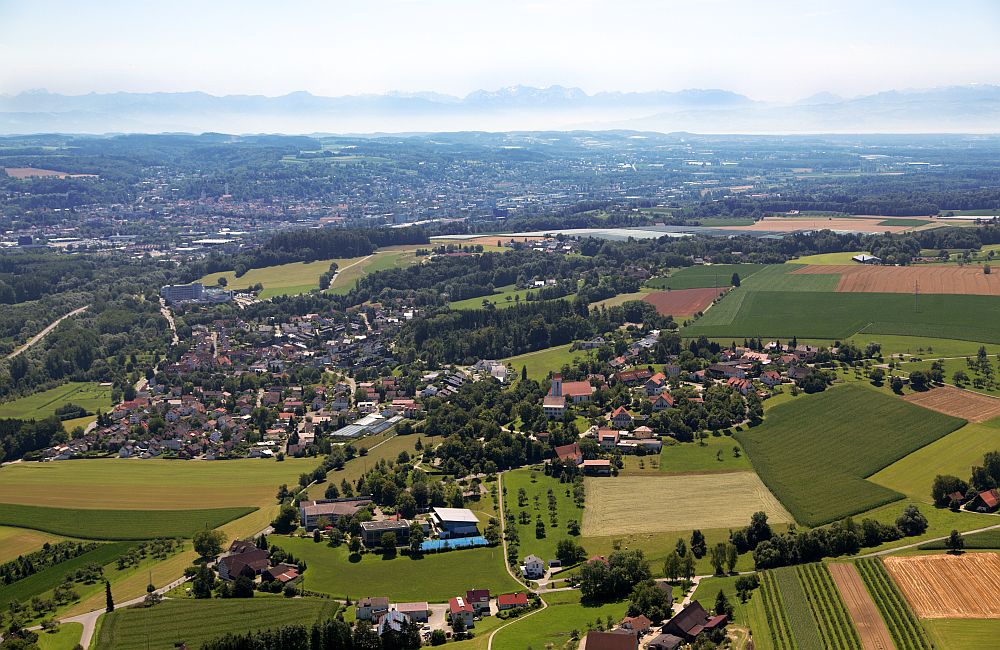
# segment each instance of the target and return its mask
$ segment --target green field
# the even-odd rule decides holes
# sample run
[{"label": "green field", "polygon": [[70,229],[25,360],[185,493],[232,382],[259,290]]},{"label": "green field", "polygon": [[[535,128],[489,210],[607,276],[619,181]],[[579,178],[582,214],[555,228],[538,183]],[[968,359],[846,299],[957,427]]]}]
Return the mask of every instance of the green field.
[{"label": "green field", "polygon": [[799,650],[822,650],[826,647],[823,643],[820,628],[812,614],[810,604],[803,585],[797,576],[797,567],[792,566],[773,570],[776,585],[788,616],[791,633],[795,640]]},{"label": "green field", "polygon": [[[1000,385],[994,381],[991,387],[983,375],[969,367],[964,359],[936,359],[924,357],[921,361],[912,361],[903,363],[900,368],[901,372],[910,373],[916,371],[928,371],[935,361],[939,362],[943,368],[944,378],[944,383],[957,385],[952,377],[958,371],[964,371],[970,380],[963,383],[961,387],[971,391],[996,397],[1000,396]],[[978,386],[973,383],[976,379],[980,379],[982,383]],[[995,363],[996,359],[990,359],[991,364]]]},{"label": "green field", "polygon": [[840,650],[849,650],[861,646],[857,631],[825,564],[819,563],[812,563],[796,567],[799,580],[806,594],[813,617],[818,626],[824,647]]},{"label": "green field", "polygon": [[751,608],[753,629],[767,630],[767,636],[759,632],[754,642],[762,641],[768,647],[780,650],[792,650],[796,647],[788,611],[785,606],[775,572],[771,571],[766,571],[759,574],[760,580],[760,586],[757,606]]},{"label": "green field", "polygon": [[[856,566],[861,577],[884,621],[897,650],[923,650],[930,647],[926,634],[901,593],[878,558],[868,558],[857,561]],[[941,648],[953,649],[952,645],[942,645]]]},{"label": "green field", "polygon": [[[571,519],[582,525],[584,508],[576,506],[572,496],[572,483],[560,483],[558,479],[547,476],[539,469],[524,468],[503,473],[503,486],[506,494],[504,506],[507,517],[515,520],[520,542],[520,553],[522,557],[532,553],[546,560],[554,558],[557,541],[568,538],[580,542],[580,538],[571,536],[567,530],[567,524]],[[548,494],[550,488],[553,492],[557,505],[556,515],[557,525],[553,527],[550,520]],[[546,526],[546,536],[539,540],[536,536],[536,520],[539,515]],[[525,489],[526,506],[519,506],[519,489]],[[520,523],[519,514],[525,511],[529,516],[527,523]]]},{"label": "green field", "polygon": [[618,306],[630,301],[636,301],[641,300],[650,293],[650,290],[642,290],[632,293],[620,294],[616,296],[595,302],[590,305],[593,309],[602,307],[607,308]]},{"label": "green field", "polygon": [[997,639],[1000,639],[1000,619],[926,619],[921,622],[929,633],[937,648],[952,650],[994,650],[997,646]]},{"label": "green field", "polygon": [[740,443],[734,438],[727,436],[710,436],[704,440],[704,445],[696,442],[664,444],[660,454],[659,471],[669,473],[708,472],[715,471],[740,471],[753,469],[750,462],[742,449],[739,457],[734,456],[733,447],[740,447]]},{"label": "green field", "polygon": [[736,434],[761,478],[800,524],[815,526],[901,499],[903,494],[864,479],[890,464],[960,427],[964,421],[918,407],[860,384],[847,384],[821,393],[800,398],[772,408],[761,426]]},{"label": "green field", "polygon": [[295,295],[318,289],[320,276],[329,270],[331,263],[337,263],[340,269],[362,259],[362,257],[351,258],[332,259],[309,262],[297,262],[267,267],[252,269],[238,279],[233,271],[211,273],[197,280],[207,286],[216,286],[220,277],[226,278],[228,289],[244,289],[259,283],[263,285],[264,289],[259,296],[264,299],[279,295]]},{"label": "green field", "polygon": [[791,262],[784,264],[767,266],[742,284],[741,288],[750,291],[793,292],[836,292],[840,279],[840,274],[798,274],[794,272],[805,267],[801,264]]},{"label": "green field", "polygon": [[415,247],[407,246],[382,248],[369,258],[345,269],[337,275],[327,292],[340,295],[346,294],[357,286],[358,280],[372,273],[379,271],[407,266],[416,263]]},{"label": "green field", "polygon": [[140,540],[161,537],[190,537],[196,532],[205,528],[214,528],[252,512],[257,508],[244,507],[186,510],[117,510],[53,508],[28,506],[17,504],[0,503],[0,525],[34,529],[61,535],[85,539],[112,540]]},{"label": "green field", "polygon": [[484,301],[502,308],[510,307],[525,301],[527,294],[536,290],[531,289],[516,289],[514,284],[496,288],[493,294],[486,296],[482,296],[455,301],[448,304],[450,308],[456,310],[466,310],[481,309]]},{"label": "green field", "polygon": [[[95,415],[98,410],[108,411],[111,407],[111,395],[112,387],[89,382],[69,382],[55,388],[37,393],[8,402],[0,403],[0,418],[40,419],[53,415],[56,409],[70,402],[84,408]],[[96,418],[89,416],[88,421]]]},{"label": "green field", "polygon": [[924,219],[892,218],[878,222],[878,226],[892,226],[913,227],[917,227],[932,223],[931,221]]},{"label": "green field", "polygon": [[115,560],[134,545],[128,542],[115,542],[117,543],[101,544],[95,549],[83,554],[47,568],[16,582],[0,587],[0,608],[5,608],[10,601],[25,602],[36,596],[51,590],[61,583],[66,575],[90,564],[105,565]]},{"label": "green field", "polygon": [[698,288],[727,287],[731,285],[731,278],[733,273],[738,273],[742,281],[765,268],[763,264],[714,264],[685,267],[672,272],[667,276],[653,278],[646,282],[646,286],[661,290],[668,289],[676,290]]},{"label": "green field", "polygon": [[[932,337],[1000,343],[1000,299],[990,296],[958,295],[927,295],[864,293],[840,293],[820,291],[753,291],[744,286],[726,296],[700,319],[684,330],[684,337],[704,335],[709,337],[740,338],[751,336],[787,338],[793,337],[843,340],[857,333]],[[786,276],[794,278],[821,278],[837,276]]]},{"label": "green field", "polygon": [[39,631],[37,644],[41,650],[71,650],[78,645],[82,637],[83,627],[82,623],[64,623],[59,625],[55,631],[49,632]]},{"label": "green field", "polygon": [[864,253],[866,251],[852,251],[848,252],[826,253],[802,256],[791,261],[790,263],[797,264],[836,265],[854,264],[852,258],[856,255]]},{"label": "green field", "polygon": [[981,345],[986,347],[988,352],[992,355],[1000,352],[1000,348],[993,344],[942,338],[934,338],[918,336],[906,336],[861,333],[850,337],[850,341],[863,348],[868,342],[876,342],[880,344],[882,353],[886,358],[894,354],[914,355],[924,357],[946,357],[975,355]]},{"label": "green field", "polygon": [[547,378],[550,372],[558,372],[563,365],[570,364],[576,359],[586,357],[589,351],[583,350],[570,351],[571,344],[566,344],[520,355],[501,360],[512,367],[515,375],[519,378],[522,367],[526,367],[529,378],[541,381]]},{"label": "green field", "polygon": [[[411,456],[415,454],[415,442],[422,436],[414,435],[406,436],[392,436],[385,442],[376,446],[364,456],[359,455],[344,464],[343,468],[338,470],[331,470],[327,475],[327,483],[318,483],[312,486],[307,492],[309,498],[317,499],[322,498],[328,484],[333,483],[339,486],[343,480],[354,483],[380,460],[395,461],[401,452],[407,451]],[[355,443],[356,447],[367,447],[367,442],[372,439],[364,439]]]},{"label": "green field", "polygon": [[0,468],[0,502],[46,507],[142,510],[187,510],[193,507],[204,508],[269,505],[273,503],[276,490],[281,483],[295,484],[301,472],[310,472],[319,464],[316,458],[288,458],[283,461],[256,459],[209,461],[114,459],[92,459],[42,463],[18,463]]},{"label": "green field", "polygon": [[620,602],[597,605],[583,605],[579,599],[579,591],[570,591],[542,595],[549,606],[544,610],[509,626],[497,633],[493,640],[493,648],[497,650],[524,650],[531,647],[540,650],[550,647],[561,648],[569,641],[571,632],[576,630],[581,638],[586,635],[588,623],[595,624],[599,619],[603,626],[609,615],[617,624],[627,611],[627,602]]},{"label": "green field", "polygon": [[1000,449],[1000,418],[982,423],[970,423],[947,435],[917,450],[869,477],[870,481],[927,503],[931,503],[931,486],[936,474],[955,475],[967,481],[973,465],[982,464],[984,453]]},{"label": "green field", "polygon": [[[970,550],[1000,549],[1000,529],[996,529],[963,536],[965,544],[964,548]],[[944,550],[948,547],[943,539],[942,541],[930,542],[924,544],[919,547],[920,550]]]},{"label": "green field", "polygon": [[227,633],[240,633],[295,624],[310,625],[315,621],[332,617],[340,605],[328,599],[310,598],[292,599],[259,597],[251,599],[199,600],[167,600],[152,608],[118,609],[104,617],[95,640],[97,650],[124,650],[169,649],[182,642],[190,648],[198,648],[204,642]]},{"label": "green field", "polygon": [[505,593],[518,590],[520,585],[506,573],[502,547],[480,548],[425,555],[418,559],[402,556],[386,560],[379,554],[363,554],[358,561],[353,561],[346,547],[331,548],[325,544],[313,542],[311,538],[284,538],[273,537],[271,541],[308,563],[308,570],[304,573],[305,589],[341,598],[349,597],[353,599],[366,596],[388,596],[390,600],[444,602],[453,596],[474,588],[487,588],[496,593]]}]

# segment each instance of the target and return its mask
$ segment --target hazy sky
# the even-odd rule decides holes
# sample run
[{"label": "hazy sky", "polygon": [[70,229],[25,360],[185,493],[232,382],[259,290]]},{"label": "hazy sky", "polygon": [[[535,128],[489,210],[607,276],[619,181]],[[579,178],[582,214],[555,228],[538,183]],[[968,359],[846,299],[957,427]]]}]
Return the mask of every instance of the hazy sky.
[{"label": "hazy sky", "polygon": [[311,1],[117,0],[0,0],[0,94],[42,88],[62,93],[201,90],[215,94],[282,94],[300,89],[323,95],[429,90],[461,95],[479,88],[494,89],[514,84],[579,86],[588,92],[724,87],[763,100],[793,100],[824,90],[848,96],[888,89],[974,83],[1000,83],[1000,3],[995,0],[863,0],[790,1],[744,0],[343,0]]}]

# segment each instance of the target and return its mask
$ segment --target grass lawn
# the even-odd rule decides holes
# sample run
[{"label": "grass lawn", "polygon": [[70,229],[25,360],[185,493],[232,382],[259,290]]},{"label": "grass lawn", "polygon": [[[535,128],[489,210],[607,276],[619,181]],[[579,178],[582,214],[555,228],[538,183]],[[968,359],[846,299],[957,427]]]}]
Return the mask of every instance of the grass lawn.
[{"label": "grass lawn", "polygon": [[71,650],[80,642],[83,631],[83,625],[80,623],[61,623],[57,629],[51,632],[39,631],[37,644],[41,650]]},{"label": "grass lawn", "polygon": [[[692,600],[698,600],[705,609],[711,611],[714,607],[718,591],[723,591],[734,608],[734,612],[732,622],[753,629],[753,618],[749,610],[751,601],[759,596],[759,590],[753,590],[750,601],[743,604],[736,595],[735,583],[739,576],[726,576],[724,577],[712,577],[701,580],[692,596]],[[767,635],[767,627],[754,631],[755,641],[757,634]]]},{"label": "grass lawn", "polygon": [[882,354],[887,358],[894,354],[916,355],[924,358],[941,357],[974,356],[977,352],[980,346],[985,346],[989,354],[993,356],[1000,351],[1000,347],[995,344],[959,340],[913,336],[903,336],[880,334],[859,333],[849,338],[850,341],[862,348],[870,342],[878,342],[881,346]]},{"label": "grass lawn", "polygon": [[69,508],[143,510],[175,510],[243,506],[258,506],[273,503],[278,484],[296,484],[300,473],[312,471],[320,462],[315,458],[288,458],[283,461],[256,459],[209,461],[113,459],[92,459],[44,463],[20,463],[0,468],[0,503]]},{"label": "grass lawn", "polygon": [[314,543],[311,538],[281,538],[274,536],[269,540],[307,562],[308,568],[304,575],[306,589],[340,598],[350,597],[354,599],[366,596],[388,596],[391,601],[417,601],[444,602],[455,595],[474,588],[487,588],[496,593],[506,593],[523,588],[508,575],[505,569],[502,547],[469,549],[426,555],[418,559],[402,556],[387,560],[378,554],[363,554],[358,561],[353,561],[346,547],[332,548],[324,543]]},{"label": "grass lawn", "polygon": [[494,637],[493,646],[496,650],[523,650],[527,648],[543,649],[550,646],[562,648],[569,639],[571,632],[576,631],[582,639],[588,630],[588,623],[595,624],[600,621],[601,629],[605,627],[607,619],[610,615],[616,625],[627,612],[627,602],[623,601],[598,605],[583,605],[579,599],[579,592],[573,591],[542,595],[549,606],[544,610],[505,628]]},{"label": "grass lawn", "polygon": [[842,252],[819,254],[803,256],[795,259],[790,263],[797,264],[839,265],[846,264],[854,264],[852,257],[859,254],[865,253],[865,251],[853,251],[849,252]]},{"label": "grass lawn", "polygon": [[[740,339],[749,336],[792,338],[844,339],[861,332],[876,335],[924,336],[1000,343],[1000,300],[993,296],[928,294],[918,296],[901,293],[839,293],[818,289],[811,291],[773,290],[782,285],[774,278],[760,279],[767,271],[762,271],[737,290],[731,292],[701,318],[684,330],[684,337],[702,336]],[[799,282],[801,278],[837,278],[823,275],[799,276],[785,274],[784,278]],[[749,284],[758,280],[769,290],[753,290]]]},{"label": "grass lawn", "polygon": [[[521,558],[532,553],[546,560],[554,558],[557,542],[563,539],[569,538],[579,542],[579,538],[571,536],[567,530],[567,525],[570,520],[575,520],[578,524],[582,523],[584,509],[575,505],[572,496],[572,483],[560,483],[558,479],[547,476],[539,469],[524,468],[504,473],[502,481],[505,492],[505,511],[518,522],[516,526],[520,541],[520,550]],[[552,526],[550,518],[548,491],[551,489],[556,499],[556,526]],[[540,516],[545,525],[546,536],[540,539],[536,538],[536,519]],[[521,524],[519,518],[520,512],[526,512],[529,516],[528,523]],[[525,490],[524,506],[519,506],[519,492],[521,488]]]},{"label": "grass lawn", "polygon": [[[679,442],[665,443],[659,457],[659,471],[671,474],[675,473],[741,471],[752,470],[752,467],[738,440],[728,435],[706,437],[703,445],[698,442]],[[734,455],[733,447],[740,448],[740,457]]]},{"label": "grass lawn", "polygon": [[95,641],[97,650],[144,650],[148,648],[168,649],[183,641],[189,648],[197,648],[204,642],[227,633],[245,633],[249,631],[297,624],[310,625],[314,622],[335,615],[339,604],[327,599],[311,598],[292,599],[276,598],[254,598],[250,599],[200,600],[167,600],[150,609],[121,609],[105,615]]},{"label": "grass lawn", "polygon": [[35,530],[0,526],[0,563],[14,559],[19,556],[40,549],[47,542],[54,543],[62,539],[58,536]]},{"label": "grass lawn", "polygon": [[540,381],[546,379],[550,372],[558,372],[563,365],[570,364],[576,359],[586,357],[589,351],[582,350],[570,351],[571,344],[566,344],[507,358],[502,360],[513,368],[514,373],[519,379],[522,366],[526,367],[528,377]]},{"label": "grass lawn", "polygon": [[56,534],[86,539],[113,540],[140,540],[161,537],[189,537],[203,528],[214,528],[248,514],[254,508],[240,507],[188,510],[73,509],[37,507],[15,504],[0,503],[0,525],[30,528]]},{"label": "grass lawn", "polygon": [[1000,619],[925,619],[921,622],[930,635],[937,647],[952,650],[994,650],[997,646],[997,639],[1000,639]]},{"label": "grass lawn", "polygon": [[959,428],[965,421],[920,408],[856,382],[800,398],[772,408],[761,426],[736,434],[764,482],[801,524],[815,526],[901,499],[903,494],[864,479],[910,453]]},{"label": "grass lawn", "polygon": [[118,542],[107,544],[101,544],[96,548],[83,554],[47,568],[13,583],[0,587],[0,607],[5,608],[10,601],[24,602],[30,600],[31,596],[39,595],[52,590],[61,583],[66,575],[90,564],[95,564],[103,566],[114,561],[135,544],[127,542]]},{"label": "grass lawn", "polygon": [[[922,361],[911,361],[902,363],[900,370],[906,373],[917,371],[928,371],[933,363],[937,361],[943,366],[944,382],[951,384],[955,384],[953,376],[957,371],[964,371],[970,380],[963,383],[961,387],[971,391],[993,396],[1000,396],[1000,385],[996,384],[995,377],[992,387],[986,381],[984,376],[967,365],[966,359],[944,359],[936,360],[931,358],[923,357]],[[978,378],[984,382],[978,388],[973,382]],[[991,365],[996,363],[996,358],[990,358]]]},{"label": "grass lawn", "polygon": [[939,474],[952,475],[968,480],[971,466],[982,464],[984,453],[1000,449],[1000,418],[982,423],[970,423],[951,433],[915,451],[871,476],[869,480],[923,502],[932,503],[930,493],[934,477]]},{"label": "grass lawn", "polygon": [[765,268],[763,264],[715,264],[686,267],[671,272],[668,276],[653,278],[646,282],[646,286],[660,290],[667,289],[680,289],[726,287],[731,286],[732,273],[738,273],[741,279],[744,280]]},{"label": "grass lawn", "polygon": [[[0,403],[0,418],[40,419],[53,415],[56,409],[70,402],[84,408],[95,415],[98,410],[108,411],[111,407],[111,386],[104,386],[91,382],[69,382],[54,388],[8,402]],[[69,432],[77,424],[86,424],[94,420],[95,416],[64,422],[64,426]]]},{"label": "grass lawn", "polygon": [[279,295],[297,295],[318,288],[320,276],[329,270],[331,263],[337,263],[340,269],[364,258],[357,257],[322,260],[311,262],[297,262],[248,270],[241,278],[236,278],[234,271],[218,272],[206,275],[199,280],[206,286],[216,286],[220,277],[225,277],[229,289],[244,289],[259,283],[265,288],[259,296],[264,299]]}]

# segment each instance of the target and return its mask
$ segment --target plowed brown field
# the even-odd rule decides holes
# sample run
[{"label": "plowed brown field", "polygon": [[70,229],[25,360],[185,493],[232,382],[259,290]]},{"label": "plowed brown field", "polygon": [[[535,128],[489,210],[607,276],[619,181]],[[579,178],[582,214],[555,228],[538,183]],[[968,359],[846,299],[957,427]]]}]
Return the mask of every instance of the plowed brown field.
[{"label": "plowed brown field", "polygon": [[709,288],[698,288],[667,291],[657,291],[644,296],[642,300],[653,305],[661,315],[668,315],[676,317],[690,316],[707,308],[716,297],[725,293],[729,289]]},{"label": "plowed brown field", "polygon": [[848,265],[804,265],[793,274],[840,274],[837,292],[911,293],[917,290],[923,294],[1000,295],[1000,273],[986,275],[980,267],[916,266],[907,267]]},{"label": "plowed brown field", "polygon": [[854,565],[847,563],[830,563],[828,568],[836,586],[858,631],[864,650],[894,650],[895,646],[883,620],[862,581]]},{"label": "plowed brown field", "polygon": [[940,554],[904,557],[886,557],[884,563],[919,618],[1000,618],[1000,555],[993,553],[967,553],[959,556]]},{"label": "plowed brown field", "polygon": [[903,397],[904,400],[944,414],[962,418],[972,422],[982,422],[1000,416],[1000,399],[978,393],[949,386],[940,386],[926,391],[910,393]]}]

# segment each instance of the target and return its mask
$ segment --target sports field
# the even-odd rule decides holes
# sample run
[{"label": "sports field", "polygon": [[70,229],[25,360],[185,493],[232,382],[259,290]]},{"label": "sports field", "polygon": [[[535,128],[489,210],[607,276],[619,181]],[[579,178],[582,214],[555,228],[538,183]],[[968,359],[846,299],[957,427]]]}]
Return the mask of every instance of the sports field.
[{"label": "sports field", "polygon": [[968,424],[913,452],[869,477],[870,481],[931,504],[930,490],[934,477],[939,474],[957,476],[967,479],[972,465],[982,464],[984,454],[1000,447],[1000,419],[984,423]]},{"label": "sports field", "polygon": [[756,264],[715,264],[685,267],[672,272],[666,276],[653,278],[646,282],[647,287],[664,290],[669,289],[674,290],[704,288],[725,288],[730,287],[733,273],[738,273],[742,281],[763,269],[766,265]]},{"label": "sports field", "polygon": [[654,306],[659,314],[666,316],[672,316],[676,319],[691,316],[708,308],[717,297],[725,293],[725,289],[707,288],[688,289],[652,292],[641,299]]},{"label": "sports field", "polygon": [[0,525],[0,564],[27,553],[38,550],[46,543],[54,543],[62,539],[58,536],[35,530],[8,527]]},{"label": "sports field", "polygon": [[216,286],[220,277],[226,278],[228,289],[244,289],[259,283],[265,288],[259,296],[264,299],[279,295],[297,295],[318,288],[320,276],[329,270],[331,263],[337,263],[339,270],[365,258],[363,257],[321,260],[310,262],[297,262],[248,270],[241,278],[236,278],[235,272],[231,271],[211,273],[198,280],[206,286]]},{"label": "sports field", "polygon": [[514,374],[519,380],[522,367],[526,367],[529,378],[541,381],[547,378],[550,372],[557,372],[566,364],[571,364],[574,359],[586,357],[589,351],[583,350],[570,351],[571,344],[566,344],[507,358],[502,360],[513,368]]},{"label": "sports field", "polygon": [[50,508],[7,503],[0,503],[0,525],[28,528],[65,536],[87,539],[110,540],[142,540],[163,537],[191,537],[194,533],[206,528],[214,528],[250,513],[254,507],[235,507],[204,509],[174,510]]},{"label": "sports field", "polygon": [[248,459],[224,461],[189,461],[118,459],[93,459],[45,463],[20,463],[0,468],[0,504],[16,504],[68,508],[95,509],[181,510],[241,506],[259,506],[273,503],[276,490],[281,483],[295,484],[300,473],[312,471],[319,462],[314,458],[288,458],[282,462],[262,459]]},{"label": "sports field", "polygon": [[884,558],[883,563],[913,608],[919,618],[1000,618],[1000,554],[985,552],[981,553],[965,553],[960,555],[938,554],[901,557],[893,556]]},{"label": "sports field", "polygon": [[145,650],[149,648],[170,649],[183,642],[188,648],[197,648],[204,642],[227,633],[244,633],[255,630],[298,624],[309,626],[315,621],[332,617],[340,605],[328,599],[311,598],[289,599],[268,597],[251,599],[205,600],[166,600],[154,608],[120,609],[109,614],[103,619],[95,640],[97,650]]},{"label": "sports field", "polygon": [[864,479],[908,454],[959,428],[964,421],[911,405],[902,400],[858,384],[847,384],[818,394],[801,397],[770,409],[763,425],[736,434],[761,478],[800,524],[816,526],[900,499],[902,494]]},{"label": "sports field", "polygon": [[445,602],[450,598],[471,588],[486,588],[496,593],[506,593],[518,590],[521,586],[508,575],[504,567],[504,555],[502,547],[480,548],[425,555],[417,559],[401,556],[387,560],[380,554],[363,554],[357,562],[351,558],[346,546],[331,548],[325,544],[313,542],[311,538],[283,538],[271,537],[271,541],[307,563],[308,568],[304,575],[305,589],[341,598],[349,597],[353,600],[365,596],[388,596],[391,601],[414,601]]},{"label": "sports field", "polygon": [[982,422],[1000,416],[1000,399],[969,390],[965,390],[949,386],[940,386],[924,391],[908,393],[902,398],[907,402],[919,405],[925,408],[973,422]]},{"label": "sports field", "polygon": [[0,418],[40,419],[53,415],[56,409],[68,403],[73,403],[95,414],[99,410],[108,411],[111,407],[111,385],[103,386],[97,383],[87,382],[69,382],[57,387],[8,402],[0,403]]},{"label": "sports field", "polygon": [[[754,512],[765,511],[773,523],[790,523],[793,519],[753,472],[733,472],[722,474],[692,474],[680,476],[620,476],[612,478],[586,478],[586,506],[583,517],[583,536],[620,535],[745,526]],[[637,499],[643,504],[641,517],[636,515]]]}]

